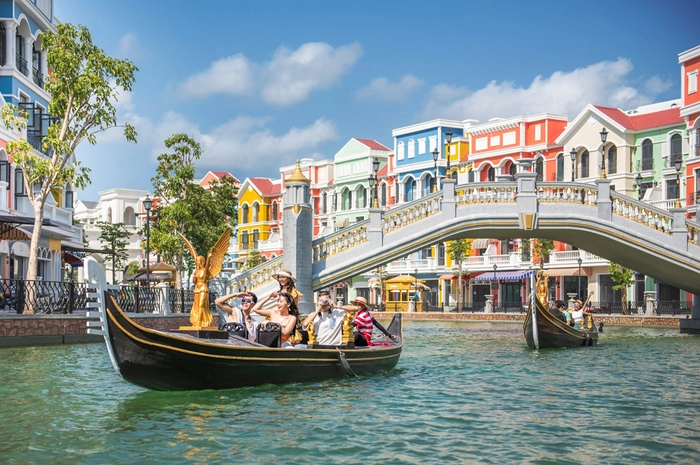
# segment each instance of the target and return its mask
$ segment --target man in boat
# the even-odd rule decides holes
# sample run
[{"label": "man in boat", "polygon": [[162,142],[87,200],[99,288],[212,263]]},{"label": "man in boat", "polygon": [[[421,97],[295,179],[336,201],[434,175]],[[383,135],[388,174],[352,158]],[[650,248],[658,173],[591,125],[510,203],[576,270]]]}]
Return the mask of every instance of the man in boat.
[{"label": "man in boat", "polygon": [[550,311],[552,314],[563,322],[566,323],[567,321],[566,317],[562,311],[563,308],[564,310],[565,305],[563,301],[561,300],[556,300],[553,305],[554,306],[550,307]]},{"label": "man in boat", "polygon": [[369,307],[365,298],[361,297],[357,297],[352,303],[352,305],[344,305],[340,308],[349,312],[355,313],[355,318],[353,322],[358,332],[354,342],[356,346],[369,346],[373,345],[371,339],[374,325],[390,339],[394,340],[395,336],[390,334],[378,321],[376,321],[369,311]]},{"label": "man in boat", "polygon": [[[252,307],[257,303],[257,296],[251,292],[238,292],[222,296],[215,300],[215,305],[221,310],[227,314],[227,322],[233,322],[245,325],[247,332],[247,338],[252,341],[255,341],[259,323],[255,322],[250,315]],[[234,298],[241,298],[241,307],[234,307],[227,302]]]},{"label": "man in boat", "polygon": [[318,345],[342,345],[342,334],[343,320],[347,312],[341,308],[334,307],[330,297],[330,292],[325,290],[319,292],[316,310],[305,319],[302,324],[302,329],[306,330],[312,323]]}]

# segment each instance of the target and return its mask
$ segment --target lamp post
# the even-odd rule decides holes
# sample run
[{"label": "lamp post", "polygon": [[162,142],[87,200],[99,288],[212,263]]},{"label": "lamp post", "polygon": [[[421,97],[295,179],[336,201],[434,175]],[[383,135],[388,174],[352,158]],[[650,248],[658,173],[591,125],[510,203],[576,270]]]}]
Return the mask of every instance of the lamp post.
[{"label": "lamp post", "polygon": [[675,204],[675,208],[682,208],[680,197],[680,174],[682,165],[682,161],[679,155],[674,162],[674,166],[676,171],[677,177],[676,181],[677,187],[676,200]]},{"label": "lamp post", "polygon": [[376,203],[376,196],[374,188],[376,181],[376,177],[372,174],[370,174],[369,178],[368,178],[370,190],[370,197],[375,196],[374,200],[370,199],[370,207],[373,208],[375,203]]},{"label": "lamp post", "polygon": [[601,175],[601,179],[606,179],[606,175],[605,154],[605,145],[607,138],[607,136],[608,132],[607,132],[605,126],[600,133],[600,134],[602,145],[602,156]]},{"label": "lamp post", "polygon": [[437,148],[436,147],[432,153],[432,154],[434,162],[434,181],[433,192],[437,192],[437,162],[439,155]]},{"label": "lamp post", "polygon": [[143,206],[146,211],[146,249],[145,253],[146,261],[146,276],[147,286],[151,287],[150,286],[150,227],[150,211],[152,207],[153,202],[148,195],[143,202]]},{"label": "lamp post", "polygon": [[378,199],[378,174],[380,162],[378,158],[374,157],[372,162],[373,168],[375,185],[374,186],[374,199],[373,208],[379,208]]},{"label": "lamp post", "polygon": [[578,264],[578,293],[577,291],[578,298],[581,298],[581,270],[582,260],[580,256],[579,257],[577,260]]},{"label": "lamp post", "polygon": [[418,305],[417,305],[420,299],[416,297],[420,295],[418,293],[417,280],[417,276],[418,272],[417,268],[415,269],[414,270],[414,296],[415,308],[416,312],[418,309]]},{"label": "lamp post", "polygon": [[450,165],[449,144],[451,143],[452,135],[453,135],[450,129],[448,129],[448,130],[445,134],[445,143],[446,141],[445,147],[446,147],[445,151],[447,163],[446,168],[446,178],[450,179],[451,177],[450,169]]},{"label": "lamp post", "polygon": [[572,148],[570,152],[571,164],[571,182],[574,182],[575,170],[575,165],[577,154],[575,148]]},{"label": "lamp post", "polygon": [[9,271],[10,279],[15,279],[15,252],[13,248],[10,252],[10,256],[9,261],[10,259],[9,266]]},{"label": "lamp post", "polygon": [[635,177],[635,184],[637,188],[638,192],[638,200],[640,200],[641,202],[642,197],[642,193],[641,189],[643,180],[641,173],[638,172],[636,176]]},{"label": "lamp post", "polygon": [[493,299],[494,309],[495,307],[495,303],[498,292],[498,283],[496,279],[496,274],[498,266],[499,265],[495,264],[493,266],[494,273],[493,280],[495,284],[496,285],[492,286],[494,291],[493,294]]}]

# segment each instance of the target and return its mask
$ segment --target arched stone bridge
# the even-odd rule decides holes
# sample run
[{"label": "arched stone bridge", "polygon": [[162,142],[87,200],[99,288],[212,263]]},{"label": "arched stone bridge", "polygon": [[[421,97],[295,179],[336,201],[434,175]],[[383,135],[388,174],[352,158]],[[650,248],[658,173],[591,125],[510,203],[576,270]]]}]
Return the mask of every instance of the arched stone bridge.
[{"label": "arched stone bridge", "polygon": [[[663,210],[612,191],[608,179],[597,180],[596,184],[537,182],[533,173],[518,173],[515,182],[480,183],[456,186],[454,180],[445,179],[443,190],[386,212],[379,209],[370,210],[369,219],[313,241],[312,283],[314,291],[365,272],[436,243],[456,238],[547,238],[565,242],[695,294],[700,294],[700,224],[686,219],[684,209]],[[272,274],[283,265],[281,256],[235,278],[234,283],[252,289],[260,289],[273,281]]]}]

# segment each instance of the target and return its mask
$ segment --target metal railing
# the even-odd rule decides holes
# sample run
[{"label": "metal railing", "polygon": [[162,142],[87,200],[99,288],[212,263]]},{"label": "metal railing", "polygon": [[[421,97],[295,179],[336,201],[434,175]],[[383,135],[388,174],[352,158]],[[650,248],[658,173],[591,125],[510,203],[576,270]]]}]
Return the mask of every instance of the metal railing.
[{"label": "metal railing", "polygon": [[[649,303],[652,307],[652,315],[691,315],[692,301],[683,302],[677,301],[657,301],[653,300]],[[624,314],[623,309],[622,302],[618,301],[603,301],[601,302],[591,302],[591,307],[594,313],[603,314]],[[646,314],[647,305],[647,301],[627,301],[627,314],[632,315]]]},{"label": "metal railing", "polygon": [[86,283],[16,280],[3,278],[0,282],[0,310],[9,311],[14,311],[19,314],[24,313],[26,309],[33,309],[34,313],[41,314],[50,314],[54,313],[65,314],[70,314],[77,310],[86,310],[86,294],[88,287]]}]

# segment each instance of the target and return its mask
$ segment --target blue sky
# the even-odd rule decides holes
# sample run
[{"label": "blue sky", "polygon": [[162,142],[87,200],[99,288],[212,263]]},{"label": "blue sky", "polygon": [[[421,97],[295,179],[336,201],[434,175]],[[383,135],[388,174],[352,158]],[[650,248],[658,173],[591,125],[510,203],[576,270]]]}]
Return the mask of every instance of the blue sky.
[{"label": "blue sky", "polygon": [[199,177],[209,170],[230,172],[242,181],[247,177],[279,177],[279,168],[300,158],[329,159],[352,137],[375,139],[392,148],[391,129],[437,118],[485,120],[546,112],[564,114],[571,120],[589,103],[629,109],[645,104],[680,98],[679,53],[699,45],[700,2],[694,1],[494,1],[284,1],[246,2],[234,0],[183,1],[179,0],[115,1],[55,0],[55,13],[59,21],[85,25],[92,33],[94,42],[112,56],[131,59],[139,68],[133,90],[122,95],[118,103],[120,121],[132,122],[139,133],[139,144],[125,143],[118,129],[101,134],[95,147],[84,142],[76,154],[91,170],[92,184],[77,198],[97,201],[99,191],[112,188],[151,189],[157,155],[166,150],[162,142],[175,132],[186,132],[201,144],[205,153],[197,165]]}]

